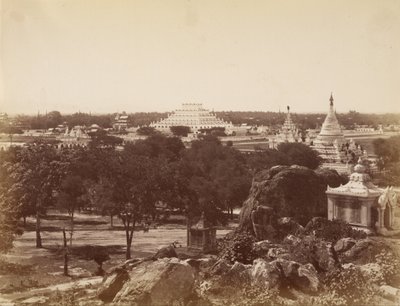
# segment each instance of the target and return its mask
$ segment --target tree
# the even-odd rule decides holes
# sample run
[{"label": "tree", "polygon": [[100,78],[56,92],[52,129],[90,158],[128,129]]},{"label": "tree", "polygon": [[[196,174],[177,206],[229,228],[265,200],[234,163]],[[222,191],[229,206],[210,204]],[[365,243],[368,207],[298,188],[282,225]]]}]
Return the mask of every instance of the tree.
[{"label": "tree", "polygon": [[278,151],[284,153],[288,158],[290,164],[294,164],[307,167],[311,169],[315,169],[318,168],[322,160],[321,159],[316,151],[305,145],[301,143],[280,143],[277,148]]},{"label": "tree", "polygon": [[60,161],[59,157],[53,147],[45,144],[34,144],[22,149],[17,159],[12,163],[8,164],[8,171],[14,183],[10,191],[16,196],[15,201],[28,206],[25,210],[36,214],[36,247],[40,248],[42,245],[40,230],[41,230],[41,215],[45,213],[48,206],[52,204],[54,199],[53,195],[55,190],[57,190],[63,171],[63,165]]},{"label": "tree", "polygon": [[274,166],[279,165],[289,165],[289,159],[287,155],[277,150],[273,149],[267,149],[262,151],[252,152],[246,156],[246,162],[247,166],[253,175],[262,170],[269,169]]},{"label": "tree", "polygon": [[66,208],[68,213],[70,217],[70,246],[72,246],[72,238],[74,230],[74,214],[77,208],[83,207],[83,201],[82,197],[85,193],[85,190],[82,177],[77,175],[69,174],[62,180],[58,197],[58,203],[61,207]]},{"label": "tree", "polygon": [[137,131],[136,130],[137,134],[141,135],[146,136],[154,135],[158,133],[155,129],[155,128],[147,126],[144,126],[140,127]]},{"label": "tree", "polygon": [[190,169],[190,188],[196,193],[197,202],[191,203],[198,207],[200,212],[204,212],[207,219],[211,222],[225,222],[223,211],[228,210],[232,213],[233,208],[241,205],[241,201],[247,197],[248,191],[251,181],[251,177],[243,155],[235,149],[231,147],[223,146],[219,140],[214,136],[205,135],[202,140],[194,141],[190,149],[186,150],[184,156],[184,161]]},{"label": "tree", "polygon": [[178,136],[187,137],[187,136],[191,131],[190,127],[186,126],[171,126],[170,129],[174,136]]},{"label": "tree", "polygon": [[22,234],[22,230],[19,225],[18,221],[21,215],[21,206],[16,199],[14,192],[16,190],[11,187],[16,184],[11,175],[10,174],[11,167],[18,155],[19,148],[13,148],[13,147],[6,151],[0,151],[0,252],[7,252],[12,246],[13,241],[16,236]]},{"label": "tree", "polygon": [[105,185],[105,191],[109,188],[112,190],[111,199],[114,206],[113,210],[121,220],[123,224],[126,236],[126,259],[131,258],[131,246],[136,225],[154,214],[155,206],[156,201],[160,199],[159,172],[159,167],[157,161],[143,156],[132,154],[129,150],[108,155],[108,161],[99,174],[98,182]]}]

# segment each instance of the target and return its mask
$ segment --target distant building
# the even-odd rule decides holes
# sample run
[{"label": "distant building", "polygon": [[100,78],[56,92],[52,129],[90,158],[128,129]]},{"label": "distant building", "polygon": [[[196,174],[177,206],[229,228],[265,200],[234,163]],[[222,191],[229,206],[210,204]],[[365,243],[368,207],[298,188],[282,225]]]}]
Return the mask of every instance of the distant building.
[{"label": "distant building", "polygon": [[117,131],[125,131],[128,127],[128,115],[124,112],[121,114],[116,114],[113,125],[113,129]]},{"label": "distant building", "polygon": [[163,132],[169,133],[172,126],[186,126],[190,128],[192,133],[197,133],[203,129],[210,129],[220,127],[225,128],[225,130],[229,130],[233,127],[232,123],[225,122],[224,120],[217,118],[215,114],[212,113],[208,110],[203,108],[202,104],[194,103],[183,103],[182,108],[176,110],[165,119],[158,122],[152,123],[149,125],[152,127]]},{"label": "distant building", "polygon": [[342,159],[340,152],[342,145],[346,143],[343,132],[338,121],[335,113],[333,101],[334,101],[332,93],[329,100],[330,104],[329,111],[324,121],[320,132],[317,137],[313,142],[313,149],[317,151],[324,161],[330,163],[340,163]]},{"label": "distant building", "polygon": [[287,106],[287,113],[286,118],[282,127],[277,135],[270,140],[269,145],[270,148],[275,148],[281,143],[287,143],[302,142],[301,134],[291,118],[290,112],[290,108],[291,107]]}]

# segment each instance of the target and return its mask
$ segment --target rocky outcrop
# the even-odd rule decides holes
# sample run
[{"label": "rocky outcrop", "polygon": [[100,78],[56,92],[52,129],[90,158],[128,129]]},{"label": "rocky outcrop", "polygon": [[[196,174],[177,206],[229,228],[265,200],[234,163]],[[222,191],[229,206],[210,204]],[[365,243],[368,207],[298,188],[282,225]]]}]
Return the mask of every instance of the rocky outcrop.
[{"label": "rocky outcrop", "polygon": [[[270,233],[262,230],[264,226],[271,226],[276,229],[277,218],[286,217],[291,217],[295,221],[301,224],[306,224],[313,216],[326,216],[327,202],[325,193],[328,182],[331,187],[338,187],[342,178],[335,170],[314,171],[304,167],[296,166],[276,166],[268,170],[262,171],[256,175],[253,181],[249,196],[243,205],[240,216],[239,230],[255,233],[253,222],[255,220],[256,228],[261,230],[257,231],[257,240],[264,240],[269,238]],[[265,215],[267,211],[269,216],[274,216],[272,220]],[[266,210],[257,207],[269,207]],[[263,225],[264,219],[267,220]]]},{"label": "rocky outcrop", "polygon": [[174,258],[164,258],[156,261],[145,261],[128,272],[129,278],[124,284],[114,298],[112,302],[122,303],[126,303],[142,305],[165,305],[170,304],[174,301],[182,300],[192,295],[195,282],[195,270],[189,264]]}]

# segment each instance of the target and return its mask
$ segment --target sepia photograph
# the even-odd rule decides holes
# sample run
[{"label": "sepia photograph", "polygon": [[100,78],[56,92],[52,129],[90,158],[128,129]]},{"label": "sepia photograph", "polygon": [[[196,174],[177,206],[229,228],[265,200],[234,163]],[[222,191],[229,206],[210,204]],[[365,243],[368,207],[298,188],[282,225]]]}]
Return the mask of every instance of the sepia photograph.
[{"label": "sepia photograph", "polygon": [[400,0],[0,0],[0,305],[109,306],[396,306],[400,303]]}]

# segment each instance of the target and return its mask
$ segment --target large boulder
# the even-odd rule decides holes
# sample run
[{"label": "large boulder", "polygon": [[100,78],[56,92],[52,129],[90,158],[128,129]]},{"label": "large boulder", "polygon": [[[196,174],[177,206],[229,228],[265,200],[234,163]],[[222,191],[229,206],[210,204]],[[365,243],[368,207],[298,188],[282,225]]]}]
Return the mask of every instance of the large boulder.
[{"label": "large boulder", "polygon": [[269,289],[276,288],[280,286],[282,279],[281,271],[279,266],[276,261],[272,262],[268,262],[262,259],[256,259],[254,262],[252,267],[250,271],[251,284],[262,288]]},{"label": "large boulder", "polygon": [[339,264],[336,254],[331,244],[321,239],[311,235],[307,236],[304,236],[299,243],[289,245],[288,249],[291,256],[291,259],[299,262],[303,264],[312,263],[317,270],[323,272],[329,271],[335,269]]},{"label": "large boulder", "polygon": [[111,302],[114,298],[116,294],[120,291],[124,284],[129,278],[129,275],[126,269],[120,267],[115,269],[109,274],[105,276],[101,285],[98,291],[98,298],[105,302]]},{"label": "large boulder", "polygon": [[178,301],[182,301],[193,294],[194,287],[196,276],[196,270],[187,263],[175,258],[164,258],[156,261],[146,261],[129,271],[129,278],[114,298],[112,302],[123,303],[127,303],[141,305],[168,305]]},{"label": "large boulder", "polygon": [[[327,212],[327,200],[325,192],[327,187],[327,182],[332,183],[330,187],[337,187],[341,178],[339,174],[334,170],[330,170],[321,172],[294,165],[295,166],[277,166],[260,172],[254,177],[251,189],[248,198],[244,203],[240,215],[239,230],[254,232],[252,220],[251,216],[253,211],[256,211],[258,206],[265,206],[271,208],[276,219],[283,217],[292,217],[293,220],[301,224],[306,224],[313,216],[325,216]],[[275,227],[274,220],[268,220],[273,227]],[[337,178],[337,182],[332,182],[331,176]],[[257,237],[259,240],[268,239],[267,237]],[[325,178],[329,172],[329,179]]]}]

